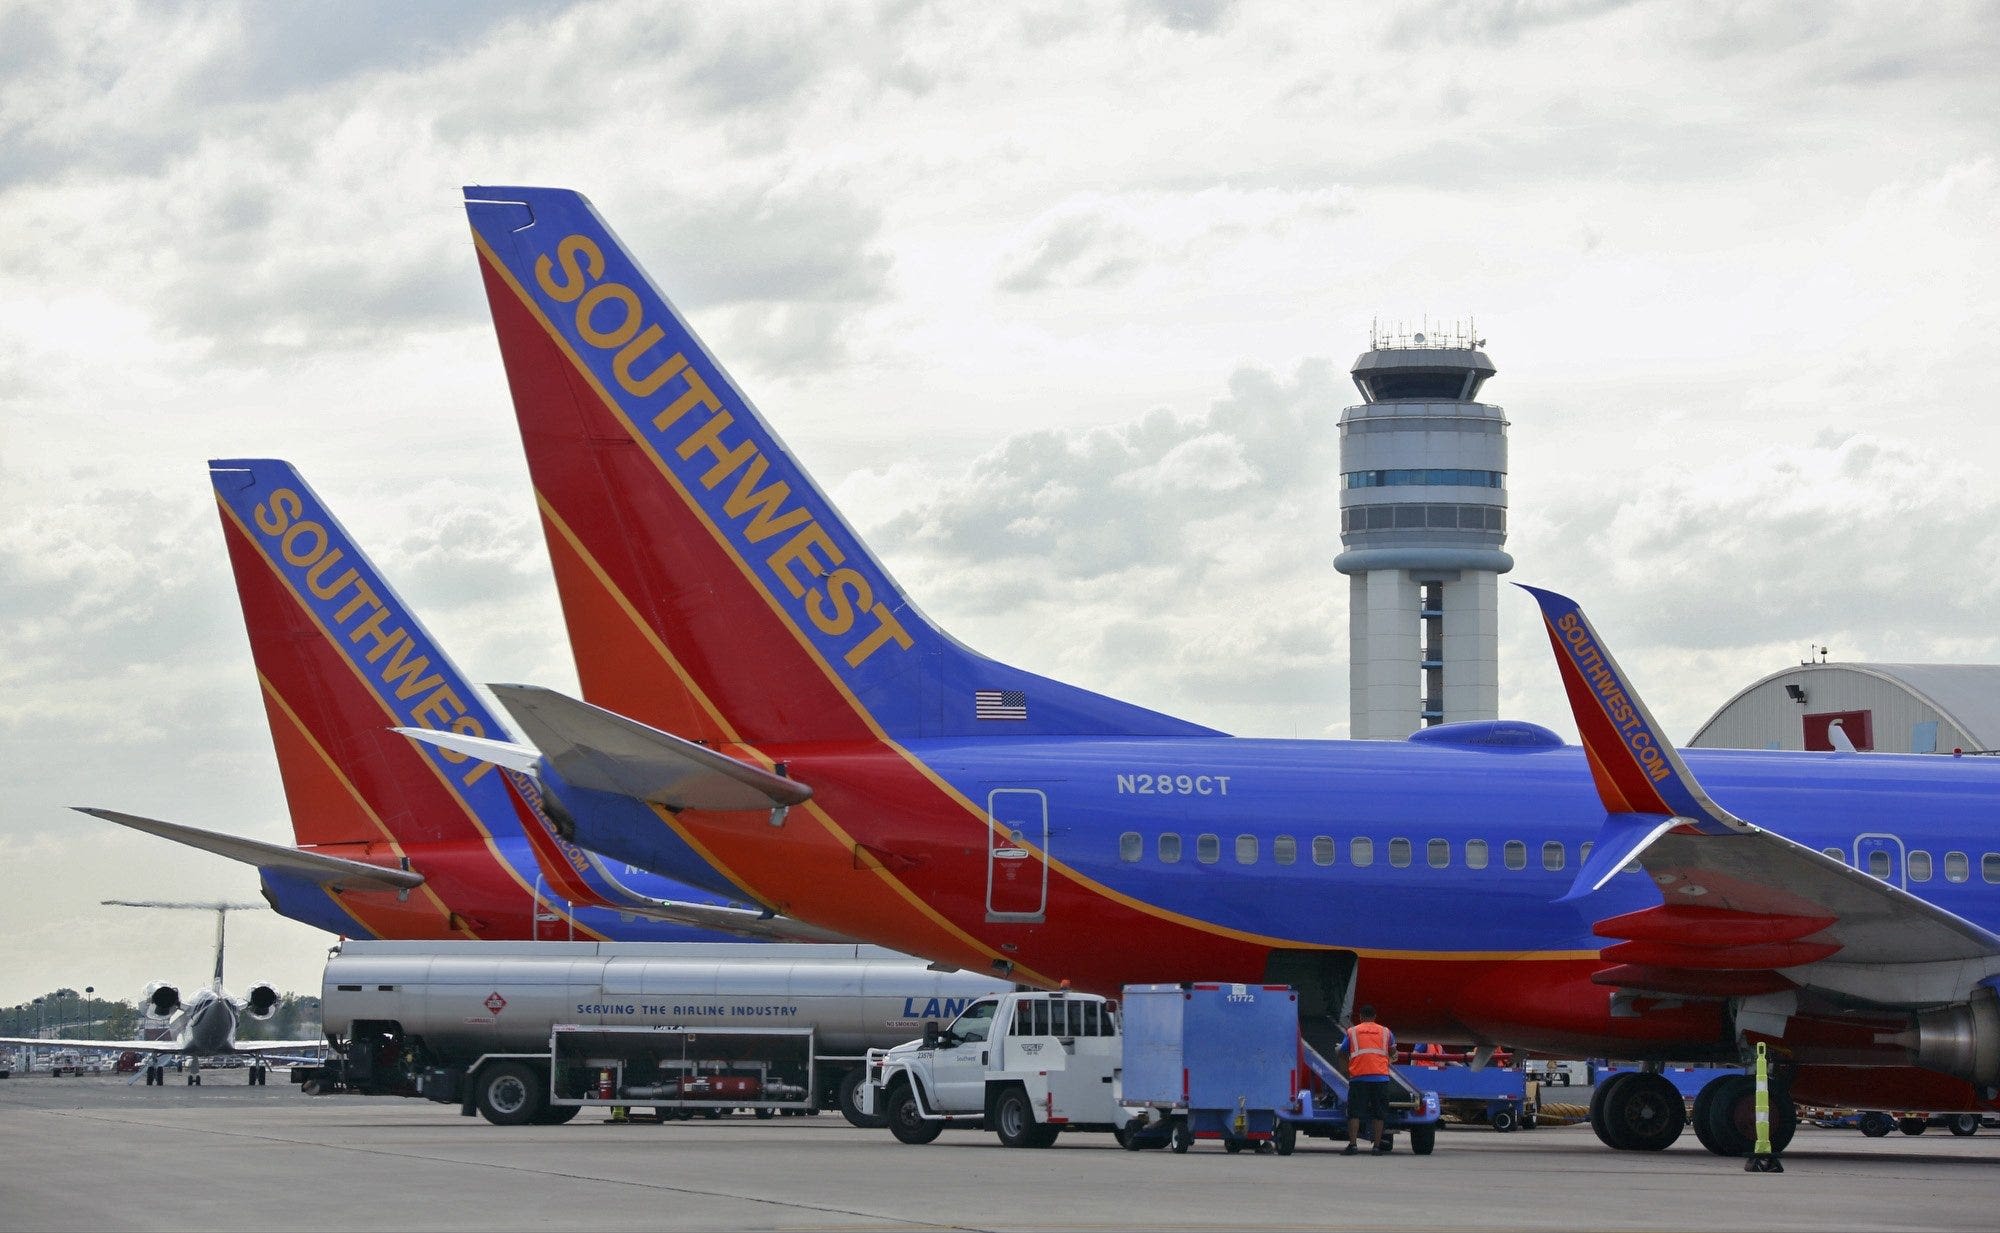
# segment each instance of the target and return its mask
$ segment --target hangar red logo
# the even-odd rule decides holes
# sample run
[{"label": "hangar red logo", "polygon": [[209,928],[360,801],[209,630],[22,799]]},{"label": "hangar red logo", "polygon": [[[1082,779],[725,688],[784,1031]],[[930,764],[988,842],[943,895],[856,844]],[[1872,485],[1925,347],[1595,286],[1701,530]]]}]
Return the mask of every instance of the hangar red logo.
[{"label": "hangar red logo", "polygon": [[490,1013],[497,1016],[507,1003],[505,998],[499,992],[495,991],[488,996],[483,1003]]}]

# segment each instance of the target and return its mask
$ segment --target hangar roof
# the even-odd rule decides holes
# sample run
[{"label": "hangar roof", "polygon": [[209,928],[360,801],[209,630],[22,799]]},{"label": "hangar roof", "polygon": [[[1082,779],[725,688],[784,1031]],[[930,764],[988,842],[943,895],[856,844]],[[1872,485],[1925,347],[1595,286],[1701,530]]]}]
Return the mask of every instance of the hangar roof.
[{"label": "hangar roof", "polygon": [[1817,671],[1842,670],[1873,677],[1910,694],[1932,707],[1983,748],[2000,748],[2000,664],[1912,664],[1833,662],[1801,664],[1774,672],[1738,692],[1706,722],[1690,743],[1699,744],[1702,736],[1737,703],[1760,688],[1787,677],[1805,677]]}]

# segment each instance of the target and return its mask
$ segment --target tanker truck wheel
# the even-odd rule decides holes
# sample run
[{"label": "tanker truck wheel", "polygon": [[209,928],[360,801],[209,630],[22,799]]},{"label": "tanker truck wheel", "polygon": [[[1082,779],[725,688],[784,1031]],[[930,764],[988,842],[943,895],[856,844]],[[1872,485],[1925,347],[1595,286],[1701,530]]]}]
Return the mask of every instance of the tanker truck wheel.
[{"label": "tanker truck wheel", "polygon": [[546,1108],[546,1098],[534,1069],[520,1063],[502,1062],[487,1067],[479,1076],[476,1104],[481,1115],[495,1125],[521,1125],[533,1123]]},{"label": "tanker truck wheel", "polygon": [[561,1125],[572,1121],[581,1111],[581,1106],[571,1105],[551,1105],[546,1106],[540,1115],[533,1120],[536,1125]]},{"label": "tanker truck wheel", "polygon": [[860,1091],[865,1078],[863,1069],[857,1068],[848,1071],[840,1080],[837,1098],[838,1107],[842,1115],[850,1124],[862,1129],[882,1129],[888,1126],[888,1118],[883,1114],[865,1115],[860,1108]]}]

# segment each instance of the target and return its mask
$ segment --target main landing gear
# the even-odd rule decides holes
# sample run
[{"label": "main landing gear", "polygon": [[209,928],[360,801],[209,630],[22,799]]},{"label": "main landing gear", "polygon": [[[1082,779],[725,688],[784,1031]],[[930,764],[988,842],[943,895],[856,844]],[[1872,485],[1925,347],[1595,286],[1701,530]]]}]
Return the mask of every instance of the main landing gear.
[{"label": "main landing gear", "polygon": [[[1662,1075],[1625,1072],[1599,1085],[1590,1104],[1590,1123],[1600,1140],[1616,1150],[1666,1150],[1690,1124],[1702,1145],[1717,1156],[1747,1157],[1755,1146],[1755,1081],[1751,1076],[1734,1074],[1716,1078],[1700,1090],[1690,1116],[1679,1090]],[[1784,1151],[1797,1129],[1796,1108],[1781,1084],[1770,1085],[1770,1134],[1773,1153]]]}]

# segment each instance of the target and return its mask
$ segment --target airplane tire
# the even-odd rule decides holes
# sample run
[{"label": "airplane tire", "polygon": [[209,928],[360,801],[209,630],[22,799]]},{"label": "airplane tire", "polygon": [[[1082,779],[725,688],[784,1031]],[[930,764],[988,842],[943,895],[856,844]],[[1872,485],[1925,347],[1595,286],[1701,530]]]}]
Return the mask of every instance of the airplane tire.
[{"label": "airplane tire", "polygon": [[500,1062],[487,1067],[479,1075],[476,1105],[481,1115],[494,1125],[522,1125],[534,1123],[546,1106],[546,1098],[538,1074],[527,1065],[513,1062]]},{"label": "airplane tire", "polygon": [[922,1145],[932,1142],[942,1133],[943,1123],[922,1118],[916,1095],[906,1080],[891,1090],[888,1101],[888,1128],[897,1140],[908,1145]]},{"label": "airplane tire", "polygon": [[1681,1094],[1668,1079],[1656,1074],[1641,1073],[1626,1076],[1624,1082],[1614,1081],[1606,1095],[1602,1110],[1605,1127],[1612,1135],[1611,1145],[1622,1150],[1661,1151],[1672,1145],[1680,1136],[1686,1124],[1686,1108]]},{"label": "airplane tire", "polygon": [[882,1114],[867,1115],[861,1112],[859,1096],[861,1087],[865,1079],[865,1073],[860,1067],[848,1071],[839,1082],[837,1100],[840,1113],[850,1124],[862,1129],[882,1129],[888,1127],[888,1118]]},{"label": "airplane tire", "polygon": [[1631,1073],[1621,1073],[1595,1087],[1589,1106],[1589,1122],[1596,1136],[1607,1146],[1617,1150],[1625,1150],[1626,1146],[1617,1128],[1608,1121],[1605,1115],[1605,1108],[1614,1091],[1636,1076]]},{"label": "airplane tire", "polygon": [[[1730,1075],[1714,1081],[1704,1089],[1704,1094],[1714,1093],[1705,1106],[1703,1124],[1708,1132],[1702,1141],[1711,1152],[1721,1156],[1742,1157],[1750,1155],[1755,1146],[1755,1081],[1750,1075]],[[1770,1136],[1773,1153],[1780,1153],[1789,1145],[1797,1129],[1796,1107],[1782,1091],[1773,1091],[1770,1103]]]},{"label": "airplane tire", "polygon": [[1899,1130],[1906,1136],[1917,1136],[1923,1134],[1927,1127],[1924,1118],[1905,1118],[1899,1120],[1897,1124]]},{"label": "airplane tire", "polygon": [[1695,1098],[1690,1124],[1702,1146],[1711,1153],[1722,1156],[1737,1154],[1725,1150],[1726,1145],[1717,1139],[1718,1129],[1714,1121],[1713,1108],[1721,1093],[1721,1086],[1725,1079],[1717,1078],[1704,1085]]}]

